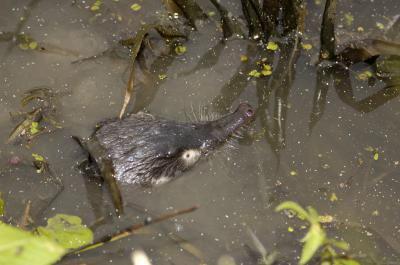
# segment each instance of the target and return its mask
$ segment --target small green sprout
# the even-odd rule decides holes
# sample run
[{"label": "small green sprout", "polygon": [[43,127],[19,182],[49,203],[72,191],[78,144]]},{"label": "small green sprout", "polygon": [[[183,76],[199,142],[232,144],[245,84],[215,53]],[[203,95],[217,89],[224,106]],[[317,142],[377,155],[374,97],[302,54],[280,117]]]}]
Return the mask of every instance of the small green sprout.
[{"label": "small green sprout", "polygon": [[356,260],[349,258],[345,258],[337,253],[335,249],[338,249],[344,251],[348,251],[349,247],[348,243],[328,238],[320,223],[320,217],[315,209],[309,206],[306,210],[296,203],[291,201],[285,201],[276,207],[276,211],[290,210],[296,213],[298,217],[300,217],[309,223],[309,229],[305,236],[301,240],[304,244],[300,258],[299,265],[304,265],[314,257],[317,251],[321,249],[320,259],[321,261],[320,265],[361,265]]}]

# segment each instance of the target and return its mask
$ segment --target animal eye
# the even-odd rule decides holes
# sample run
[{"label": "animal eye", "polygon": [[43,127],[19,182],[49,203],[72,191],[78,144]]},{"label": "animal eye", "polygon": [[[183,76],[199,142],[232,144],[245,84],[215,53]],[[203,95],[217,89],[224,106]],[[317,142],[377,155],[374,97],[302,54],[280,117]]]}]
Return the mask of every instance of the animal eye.
[{"label": "animal eye", "polygon": [[181,153],[181,158],[184,162],[187,167],[191,166],[197,162],[199,160],[201,153],[199,150],[193,149],[188,149],[190,150],[186,150]]}]

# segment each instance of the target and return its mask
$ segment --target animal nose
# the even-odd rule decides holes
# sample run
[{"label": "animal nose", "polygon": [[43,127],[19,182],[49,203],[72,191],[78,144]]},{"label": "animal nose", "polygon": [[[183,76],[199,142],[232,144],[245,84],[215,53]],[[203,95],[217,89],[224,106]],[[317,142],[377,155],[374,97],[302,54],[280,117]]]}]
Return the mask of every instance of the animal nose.
[{"label": "animal nose", "polygon": [[250,118],[254,116],[254,110],[250,104],[246,103],[240,103],[239,107],[238,108],[245,116]]}]

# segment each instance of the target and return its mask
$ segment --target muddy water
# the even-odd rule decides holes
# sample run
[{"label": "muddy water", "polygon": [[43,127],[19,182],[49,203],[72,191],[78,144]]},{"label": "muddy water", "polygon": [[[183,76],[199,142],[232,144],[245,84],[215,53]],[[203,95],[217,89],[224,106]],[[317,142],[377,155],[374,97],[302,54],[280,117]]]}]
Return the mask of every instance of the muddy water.
[{"label": "muddy water", "polygon": [[[23,170],[10,169],[6,162],[13,154],[29,161],[32,152],[45,156],[55,173],[63,179],[65,189],[43,213],[43,219],[60,212],[81,216],[86,224],[92,224],[101,216],[106,216],[104,224],[97,226],[96,235],[100,236],[125,225],[141,221],[151,213],[157,215],[167,211],[198,205],[200,209],[189,215],[176,218],[137,235],[81,255],[80,261],[89,264],[100,263],[130,264],[129,255],[133,248],[143,248],[156,264],[200,264],[199,260],[168,237],[171,232],[187,240],[202,252],[206,264],[216,264],[219,257],[226,254],[234,257],[237,264],[254,264],[254,257],[248,247],[254,249],[246,228],[252,229],[268,250],[278,250],[282,261],[294,265],[300,253],[298,240],[304,232],[289,233],[286,228],[297,223],[274,211],[274,207],[283,200],[294,200],[303,205],[313,205],[320,213],[333,216],[337,225],[331,233],[349,241],[356,254],[367,255],[384,264],[395,264],[400,258],[400,244],[399,121],[400,109],[399,98],[394,98],[372,111],[364,113],[338,96],[331,79],[324,113],[310,133],[309,124],[316,82],[316,67],[311,63],[317,51],[318,32],[323,8],[310,1],[305,33],[314,47],[311,51],[302,50],[295,67],[294,80],[284,104],[287,115],[282,126],[286,129],[285,145],[277,149],[276,143],[267,140],[260,107],[258,117],[252,128],[252,135],[234,143],[234,147],[221,150],[180,179],[156,189],[146,190],[125,186],[121,187],[126,208],[126,216],[120,219],[113,216],[112,204],[106,191],[102,194],[95,184],[86,184],[76,165],[85,156],[70,135],[89,136],[97,121],[118,115],[122,102],[127,75],[128,60],[106,57],[78,64],[70,64],[74,60],[96,54],[116,44],[119,39],[135,33],[142,21],[154,21],[161,10],[159,1],[140,2],[142,9],[136,13],[128,8],[132,1],[105,1],[97,18],[89,9],[92,2],[76,1],[41,1],[32,7],[29,17],[20,31],[28,33],[38,41],[55,47],[56,52],[25,51],[9,42],[0,42],[0,109],[0,150],[1,164],[10,174],[30,174]],[[169,62],[161,61],[149,83],[138,71],[137,100],[130,105],[131,111],[146,110],[154,114],[174,119],[187,120],[187,116],[200,115],[199,109],[207,108],[208,113],[227,112],[221,105],[234,109],[240,101],[247,101],[257,108],[267,99],[262,99],[254,79],[248,80],[241,93],[215,101],[242,65],[239,55],[250,53],[248,48],[255,45],[245,40],[230,40],[219,49],[220,55],[215,65],[193,71],[202,56],[219,42],[221,33],[215,29],[215,22],[207,22],[198,26],[198,32],[192,33],[185,45],[189,51]],[[57,94],[57,118],[64,128],[37,138],[28,148],[24,145],[9,145],[3,144],[15,124],[9,119],[9,112],[19,111],[19,101],[23,92],[35,86],[50,86]],[[400,5],[395,1],[374,2],[364,1],[339,4],[339,41],[347,39],[350,31],[360,26],[376,35],[381,34],[375,22],[388,23],[387,19],[395,15]],[[14,31],[29,1],[2,0],[0,4],[0,31]],[[373,86],[354,77],[369,67],[365,64],[351,69],[352,90],[358,101],[386,87],[384,83],[378,81]],[[269,111],[273,117],[280,99],[272,92],[269,99]],[[347,27],[343,15],[350,12],[354,15],[353,25]],[[234,13],[240,14],[240,2],[225,5]],[[8,201],[7,207],[14,210],[19,204]],[[213,10],[208,2],[201,5],[206,11]],[[231,89],[240,88],[241,83],[233,81]],[[379,155],[376,160],[369,147],[376,149]],[[8,184],[10,190],[18,190],[18,184]],[[122,21],[114,20],[112,13],[122,16]],[[158,74],[167,74],[166,80],[159,81]],[[74,265],[76,258],[64,261]],[[264,83],[265,90],[272,83]],[[332,199],[333,192],[338,200]]]}]

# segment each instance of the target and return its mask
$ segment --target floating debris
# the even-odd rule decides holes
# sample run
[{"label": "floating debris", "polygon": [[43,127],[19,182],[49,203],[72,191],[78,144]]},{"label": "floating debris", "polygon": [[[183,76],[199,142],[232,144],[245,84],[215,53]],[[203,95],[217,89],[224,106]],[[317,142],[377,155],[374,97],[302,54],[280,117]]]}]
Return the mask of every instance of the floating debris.
[{"label": "floating debris", "polygon": [[328,199],[332,202],[334,202],[338,200],[338,198],[335,192],[332,192],[330,196],[330,199]]},{"label": "floating debris", "polygon": [[131,255],[131,260],[133,265],[151,265],[150,259],[148,257],[146,253],[142,250],[134,250]]},{"label": "floating debris", "polygon": [[217,265],[236,265],[236,263],[233,257],[229,255],[223,255],[219,257],[217,261]]},{"label": "floating debris", "polygon": [[272,73],[272,68],[271,66],[267,64],[263,64],[263,68],[261,72],[262,75],[267,76],[271,75]]},{"label": "floating debris", "polygon": [[368,70],[365,71],[357,75],[357,78],[360,80],[366,81],[367,80],[373,76],[372,72]]},{"label": "floating debris", "polygon": [[369,152],[374,152],[376,149],[371,146],[367,146],[363,148],[365,149],[364,150],[368,151]]},{"label": "floating debris", "polygon": [[267,49],[269,50],[276,51],[278,48],[278,44],[272,41],[269,41],[267,45]]},{"label": "floating debris", "polygon": [[381,30],[384,30],[385,28],[384,24],[380,22],[376,22],[376,27]]},{"label": "floating debris", "polygon": [[319,218],[319,222],[322,223],[332,223],[334,221],[334,217],[330,215],[320,215]]},{"label": "floating debris", "polygon": [[240,61],[243,62],[247,62],[248,60],[248,56],[244,55],[240,55]]},{"label": "floating debris", "polygon": [[252,77],[256,77],[257,78],[261,76],[261,73],[256,70],[251,70],[248,74],[248,76]]},{"label": "floating debris", "polygon": [[158,77],[160,80],[163,80],[167,78],[167,75],[165,74],[159,74]]},{"label": "floating debris", "polygon": [[95,3],[94,2],[90,8],[91,11],[96,12],[99,10],[100,10],[100,8],[102,4],[103,3],[99,0],[96,0]]},{"label": "floating debris", "polygon": [[36,153],[32,153],[32,157],[36,160],[34,161],[38,161],[43,162],[45,160],[44,157]]},{"label": "floating debris", "polygon": [[305,50],[311,50],[313,46],[311,44],[307,43],[302,43],[302,48]]},{"label": "floating debris", "polygon": [[206,14],[210,17],[216,16],[215,15],[216,13],[214,11],[210,11]]},{"label": "floating debris", "polygon": [[175,53],[178,55],[182,55],[182,54],[186,53],[187,49],[186,47],[187,46],[179,45],[175,47]]},{"label": "floating debris", "polygon": [[350,13],[346,13],[344,16],[346,25],[349,26],[351,26],[352,25],[354,20],[354,16]]},{"label": "floating debris", "polygon": [[39,125],[39,123],[35,121],[33,121],[31,122],[30,133],[32,135],[34,135],[40,132]]},{"label": "floating debris", "polygon": [[35,41],[33,41],[29,43],[28,47],[33,50],[34,50],[38,47],[38,43]]},{"label": "floating debris", "polygon": [[141,9],[141,5],[140,5],[136,3],[135,3],[130,6],[131,10],[135,11],[139,11]]}]

